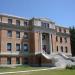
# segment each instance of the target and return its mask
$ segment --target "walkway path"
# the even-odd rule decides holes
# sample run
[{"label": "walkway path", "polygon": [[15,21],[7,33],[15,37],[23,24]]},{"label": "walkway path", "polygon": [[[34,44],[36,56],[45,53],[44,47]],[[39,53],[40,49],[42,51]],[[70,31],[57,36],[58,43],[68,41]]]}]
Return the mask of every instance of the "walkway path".
[{"label": "walkway path", "polygon": [[61,67],[53,67],[51,68],[41,69],[31,70],[21,71],[9,72],[1,72],[0,75],[8,74],[19,73],[26,73],[38,71],[48,70],[57,69],[64,69]]}]

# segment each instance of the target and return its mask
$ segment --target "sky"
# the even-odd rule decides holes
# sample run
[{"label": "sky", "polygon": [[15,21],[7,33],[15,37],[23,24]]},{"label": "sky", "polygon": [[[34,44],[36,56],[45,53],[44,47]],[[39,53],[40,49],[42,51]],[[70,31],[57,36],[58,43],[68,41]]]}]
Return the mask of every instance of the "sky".
[{"label": "sky", "polygon": [[75,26],[75,0],[0,0],[0,13],[12,14],[12,15],[28,18],[33,18],[31,17],[42,18],[48,18],[56,22],[56,24],[60,25],[61,26],[67,26],[65,27]]}]

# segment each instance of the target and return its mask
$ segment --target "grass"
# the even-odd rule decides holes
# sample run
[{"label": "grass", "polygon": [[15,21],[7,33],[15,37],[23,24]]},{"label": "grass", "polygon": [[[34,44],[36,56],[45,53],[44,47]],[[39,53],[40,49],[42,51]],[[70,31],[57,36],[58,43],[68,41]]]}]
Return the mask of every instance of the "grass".
[{"label": "grass", "polygon": [[[62,70],[51,70],[39,71],[26,73],[20,73],[8,74],[4,74],[7,75],[75,75],[75,69],[70,69],[72,70],[68,69],[64,69]],[[13,71],[11,72],[18,71],[23,71],[27,70],[38,69],[46,68],[48,67],[43,67],[39,68],[41,67],[37,67],[23,66],[19,66],[15,68],[0,68],[0,72],[4,72]]]},{"label": "grass", "polygon": [[47,68],[45,67],[40,67],[42,68],[38,67],[32,67],[28,66],[24,65],[26,66],[18,66],[14,68],[4,67],[0,67],[0,72],[9,72],[20,71],[31,70],[38,69]]},{"label": "grass", "polygon": [[40,71],[34,72],[25,73],[21,73],[9,74],[4,74],[7,75],[75,75],[75,70],[48,70],[44,71]]}]

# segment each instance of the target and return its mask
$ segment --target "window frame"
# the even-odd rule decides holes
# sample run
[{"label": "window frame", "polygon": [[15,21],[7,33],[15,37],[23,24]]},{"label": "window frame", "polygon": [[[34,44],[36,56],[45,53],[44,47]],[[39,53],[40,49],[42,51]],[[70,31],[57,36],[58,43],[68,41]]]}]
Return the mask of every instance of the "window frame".
[{"label": "window frame", "polygon": [[7,36],[10,37],[12,37],[12,31],[10,30],[7,31]]},{"label": "window frame", "polygon": [[29,33],[25,32],[24,33],[24,39],[29,39]]},{"label": "window frame", "polygon": [[[18,31],[16,31],[16,38],[20,38],[20,32]],[[18,35],[18,36],[17,37],[17,35]]]},{"label": "window frame", "polygon": [[58,45],[57,47],[57,53],[59,50]]},{"label": "window frame", "polygon": [[56,42],[58,42],[58,36],[56,36]]},{"label": "window frame", "polygon": [[20,64],[20,57],[16,57],[16,64]]},{"label": "window frame", "polygon": [[11,51],[12,49],[12,43],[7,43],[7,51]]},{"label": "window frame", "polygon": [[63,41],[61,36],[60,39],[60,43],[64,42]]},{"label": "window frame", "polygon": [[8,18],[8,24],[12,24],[12,19]]},{"label": "window frame", "polygon": [[[28,43],[25,43],[23,45],[23,50],[24,52],[28,52],[29,50],[29,45]],[[25,44],[27,45],[28,49],[28,50],[25,50],[24,48]]]},{"label": "window frame", "polygon": [[65,52],[68,53],[68,47],[66,45],[65,50]]},{"label": "window frame", "polygon": [[20,26],[20,20],[16,20],[16,25],[19,26]]},{"label": "window frame", "polygon": [[[20,44],[16,43],[16,51],[20,51],[21,48],[20,48]],[[17,45],[18,47],[19,49],[17,49]]]},{"label": "window frame", "polygon": [[63,46],[61,46],[61,52],[63,52]]},{"label": "window frame", "polygon": [[7,64],[11,64],[11,57],[7,57]]}]

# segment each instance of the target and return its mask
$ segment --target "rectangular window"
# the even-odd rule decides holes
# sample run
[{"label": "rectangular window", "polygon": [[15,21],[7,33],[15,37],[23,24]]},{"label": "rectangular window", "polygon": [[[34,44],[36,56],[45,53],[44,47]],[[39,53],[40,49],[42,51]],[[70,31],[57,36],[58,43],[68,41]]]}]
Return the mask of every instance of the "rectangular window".
[{"label": "rectangular window", "polygon": [[24,48],[23,46],[24,51],[28,51],[28,44],[24,44]]},{"label": "rectangular window", "polygon": [[65,43],[67,43],[67,38],[65,36],[64,41],[65,39]]},{"label": "rectangular window", "polygon": [[24,26],[28,26],[28,21],[24,21]]},{"label": "rectangular window", "polygon": [[24,33],[24,38],[27,39],[28,39],[28,33]]},{"label": "rectangular window", "polygon": [[20,21],[18,20],[16,20],[16,25],[19,26],[20,26]]},{"label": "rectangular window", "polygon": [[20,58],[18,57],[16,57],[16,64],[20,64]]},{"label": "rectangular window", "polygon": [[45,40],[46,38],[46,34],[42,34],[42,40]]},{"label": "rectangular window", "polygon": [[12,19],[8,19],[8,24],[12,24]]},{"label": "rectangular window", "polygon": [[11,57],[8,57],[7,60],[7,64],[11,64]]},{"label": "rectangular window", "polygon": [[63,46],[61,46],[61,52],[63,52]]},{"label": "rectangular window", "polygon": [[24,61],[23,64],[28,64],[28,60],[29,62],[28,57],[24,57]]},{"label": "rectangular window", "polygon": [[58,45],[57,47],[57,53],[58,51]]},{"label": "rectangular window", "polygon": [[59,28],[59,32],[61,32],[61,28]]},{"label": "rectangular window", "polygon": [[66,29],[64,29],[64,33],[66,33]]},{"label": "rectangular window", "polygon": [[58,36],[56,36],[56,41],[58,41]]},{"label": "rectangular window", "polygon": [[7,33],[8,37],[12,37],[12,31],[8,30]]},{"label": "rectangular window", "polygon": [[60,43],[62,43],[62,37],[60,37]]},{"label": "rectangular window", "polygon": [[20,32],[17,31],[16,34],[16,38],[20,38]]},{"label": "rectangular window", "polygon": [[46,23],[46,28],[49,28],[49,23]]},{"label": "rectangular window", "polygon": [[11,51],[12,46],[11,43],[7,43],[7,51]]},{"label": "rectangular window", "polygon": [[65,47],[65,51],[67,54],[68,50],[67,47]]},{"label": "rectangular window", "polygon": [[41,26],[47,28],[49,28],[49,23],[41,22]]},{"label": "rectangular window", "polygon": [[16,51],[20,51],[20,44],[16,44]]}]

